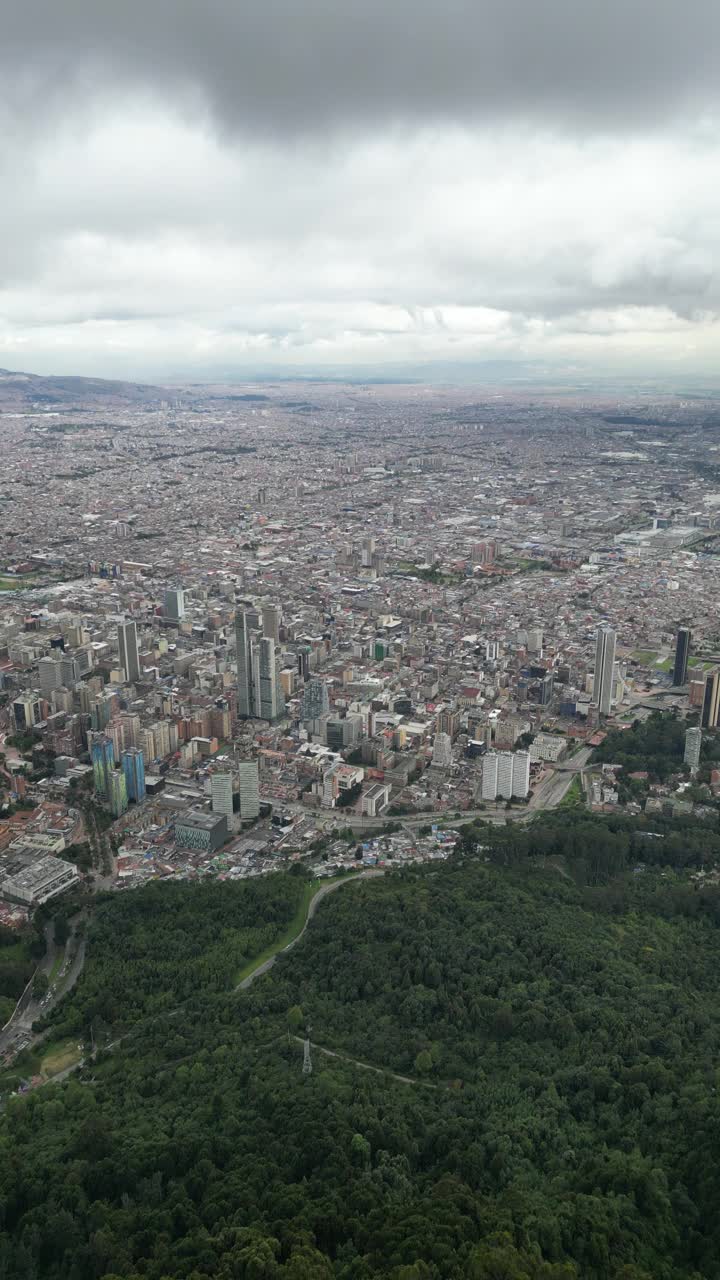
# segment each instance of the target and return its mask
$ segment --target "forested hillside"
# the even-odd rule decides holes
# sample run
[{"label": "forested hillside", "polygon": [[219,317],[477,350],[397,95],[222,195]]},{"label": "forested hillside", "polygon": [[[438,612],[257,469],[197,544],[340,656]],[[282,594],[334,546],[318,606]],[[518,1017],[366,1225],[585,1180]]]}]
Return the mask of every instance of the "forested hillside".
[{"label": "forested hillside", "polygon": [[[217,901],[204,891],[184,885],[182,902],[165,911],[161,885],[106,901],[89,950],[88,971],[62,1016],[86,1022],[104,985],[110,986],[121,1020],[139,1019],[117,1048],[89,1063],[75,1080],[9,1101],[0,1132],[0,1273],[10,1280],[212,1276],[225,1280],[692,1280],[720,1274],[718,1143],[720,1139],[720,943],[717,890],[699,890],[660,865],[601,885],[575,884],[561,868],[522,856],[517,867],[506,846],[344,889],[323,903],[303,941],[245,993],[228,990],[229,968],[204,963],[218,935]],[[238,908],[238,925],[262,931],[291,908],[286,878],[270,877],[261,895]],[[321,1047],[412,1078],[407,1084],[322,1053]],[[314,1073],[304,1077],[299,1032],[312,1024]],[[162,984],[185,1001],[181,1014],[158,1005]],[[187,965],[173,920],[178,909],[187,933]],[[197,985],[171,977],[174,966],[199,975]],[[143,942],[142,960],[132,958],[134,932]]]},{"label": "forested hillside", "polygon": [[97,906],[89,931],[90,960],[71,999],[61,1005],[52,1018],[56,1035],[85,1033],[101,1037],[104,1029],[123,1030],[144,1016],[175,1008],[190,998],[231,989],[243,964],[276,940],[294,917],[304,897],[305,879],[291,873],[239,882],[211,882],[200,885],[179,882],[151,883],[141,891],[103,897]]}]

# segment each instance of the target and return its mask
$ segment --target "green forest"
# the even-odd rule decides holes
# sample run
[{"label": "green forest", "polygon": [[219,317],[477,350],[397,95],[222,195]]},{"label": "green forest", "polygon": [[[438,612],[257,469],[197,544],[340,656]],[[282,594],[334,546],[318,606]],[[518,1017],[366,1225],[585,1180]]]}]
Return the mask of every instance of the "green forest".
[{"label": "green forest", "polygon": [[[107,1044],[65,1083],[6,1100],[0,1123],[0,1274],[11,1280],[181,1280],[709,1280],[720,1275],[720,1144],[720,890],[691,880],[693,870],[718,859],[717,829],[693,822],[606,820],[565,812],[523,828],[466,827],[455,858],[344,887],[323,902],[301,942],[246,991],[235,991],[234,978],[248,953],[280,935],[305,889],[302,875],[277,875],[237,885],[155,885],[103,899],[89,930],[86,972],[54,1017],[58,1026]],[[305,1028],[312,1038],[313,1074],[302,1073]]]},{"label": "green forest", "polygon": [[37,961],[44,951],[44,944],[40,935],[30,926],[19,931],[0,925],[0,1027],[5,1024],[36,967]]}]

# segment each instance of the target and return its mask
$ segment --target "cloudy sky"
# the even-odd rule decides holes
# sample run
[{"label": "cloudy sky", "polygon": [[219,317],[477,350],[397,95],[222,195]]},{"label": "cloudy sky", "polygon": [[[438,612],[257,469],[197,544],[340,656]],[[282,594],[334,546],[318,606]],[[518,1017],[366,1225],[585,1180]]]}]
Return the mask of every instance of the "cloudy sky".
[{"label": "cloudy sky", "polygon": [[5,0],[0,37],[0,366],[37,371],[129,376],[206,376],[273,368],[304,371],[444,362],[531,361],[562,370],[704,374],[718,371],[720,288],[720,4],[714,0],[366,0]]}]

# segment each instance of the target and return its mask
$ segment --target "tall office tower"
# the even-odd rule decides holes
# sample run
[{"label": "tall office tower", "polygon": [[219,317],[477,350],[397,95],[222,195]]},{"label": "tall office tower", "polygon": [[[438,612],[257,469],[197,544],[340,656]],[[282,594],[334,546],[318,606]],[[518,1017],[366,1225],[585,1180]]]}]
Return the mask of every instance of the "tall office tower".
[{"label": "tall office tower", "polygon": [[145,798],[146,793],[145,780],[144,758],[142,750],[135,748],[128,748],[122,752],[121,759],[122,768],[126,784],[127,798],[137,803],[141,803]]},{"label": "tall office tower", "polygon": [[451,739],[455,737],[459,729],[460,717],[458,712],[445,709],[438,713],[437,722],[437,731],[449,735]]},{"label": "tall office tower", "polygon": [[212,813],[223,815],[227,818],[229,830],[233,819],[233,774],[231,769],[215,771],[211,777],[211,795]]},{"label": "tall office tower", "polygon": [[262,607],[262,624],[263,634],[266,638],[271,639],[276,645],[280,643],[279,630],[281,615],[280,608],[276,605],[269,604]]},{"label": "tall office tower", "polygon": [[281,704],[282,700],[279,691],[279,677],[274,640],[264,637],[260,640],[257,658],[257,667],[258,675],[256,685],[257,714],[262,719],[272,722],[278,719],[282,712]]},{"label": "tall office tower", "polygon": [[126,620],[118,625],[118,646],[120,663],[125,673],[126,681],[136,681],[140,679],[140,669],[136,622]]},{"label": "tall office tower", "polygon": [[304,646],[297,652],[298,669],[298,673],[305,682],[309,679],[309,666],[310,650],[309,646]]},{"label": "tall office tower", "polygon": [[452,761],[452,743],[449,734],[442,732],[436,732],[434,740],[432,758],[432,766],[436,768],[447,769],[451,767]]},{"label": "tall office tower", "polygon": [[125,775],[123,771],[114,771],[109,778],[109,789],[108,800],[111,813],[117,818],[127,811],[128,807],[128,799],[126,781]]},{"label": "tall office tower", "polygon": [[302,721],[316,721],[329,714],[329,697],[326,683],[319,679],[312,679],[306,686],[303,693],[301,712]]},{"label": "tall office tower", "polygon": [[543,647],[543,632],[542,628],[530,628],[528,632],[527,646],[529,653],[541,655]]},{"label": "tall office tower", "polygon": [[100,732],[105,729],[109,723],[111,716],[111,704],[110,700],[104,697],[96,697],[90,704],[91,726],[93,731]]},{"label": "tall office tower", "polygon": [[374,536],[369,536],[362,539],[361,548],[361,562],[363,567],[371,567],[373,563],[373,559],[376,549],[376,540]]},{"label": "tall office tower", "polygon": [[54,657],[43,657],[38,661],[38,666],[40,690],[43,697],[49,700],[52,692],[62,684],[62,663]]},{"label": "tall office tower", "polygon": [[243,761],[238,764],[240,811],[241,819],[256,818],[259,814],[259,777],[257,761]]},{"label": "tall office tower", "polygon": [[713,728],[718,726],[718,719],[720,708],[720,673],[717,668],[706,676],[701,722],[703,728]]},{"label": "tall office tower", "polygon": [[165,591],[164,602],[164,612],[166,617],[179,622],[185,615],[184,592],[182,588],[172,588]]},{"label": "tall office tower", "polygon": [[702,733],[700,728],[691,728],[686,731],[685,738],[684,762],[689,765],[693,775],[697,773],[699,767],[702,738]]},{"label": "tall office tower", "polygon": [[114,749],[112,741],[104,735],[93,735],[91,742],[91,757],[93,772],[95,792],[99,797],[108,799],[110,794],[110,780],[114,770]]},{"label": "tall office tower", "polygon": [[513,754],[512,782],[512,793],[514,797],[525,798],[530,788],[530,752],[520,751]]},{"label": "tall office tower", "polygon": [[598,708],[601,713],[606,715],[610,713],[613,696],[616,637],[615,631],[609,625],[602,625],[597,629],[596,638],[595,667],[593,691],[593,702]]},{"label": "tall office tower", "polygon": [[688,661],[691,642],[691,631],[687,628],[680,628],[677,633],[673,677],[673,686],[684,686],[687,682]]},{"label": "tall office tower", "polygon": [[61,672],[61,683],[71,689],[75,687],[82,678],[82,674],[78,660],[72,656],[68,655],[62,657],[60,664]]},{"label": "tall office tower", "polygon": [[254,681],[255,669],[253,646],[246,609],[239,609],[235,620],[237,680],[238,688],[238,715],[242,718],[251,718],[256,714]]},{"label": "tall office tower", "polygon": [[495,801],[498,789],[498,756],[495,752],[484,755],[482,763],[482,797],[483,801],[488,800]]}]

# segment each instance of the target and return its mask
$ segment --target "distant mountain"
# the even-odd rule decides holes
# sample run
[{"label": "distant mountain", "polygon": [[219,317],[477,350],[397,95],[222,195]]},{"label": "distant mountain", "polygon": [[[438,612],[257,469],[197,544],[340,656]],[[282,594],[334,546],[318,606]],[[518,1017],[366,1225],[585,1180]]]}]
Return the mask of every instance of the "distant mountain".
[{"label": "distant mountain", "polygon": [[129,406],[157,403],[169,394],[161,387],[126,382],[76,376],[41,376],[23,372],[0,369],[0,412],[24,412],[57,408],[65,410],[86,408],[102,405]]}]

